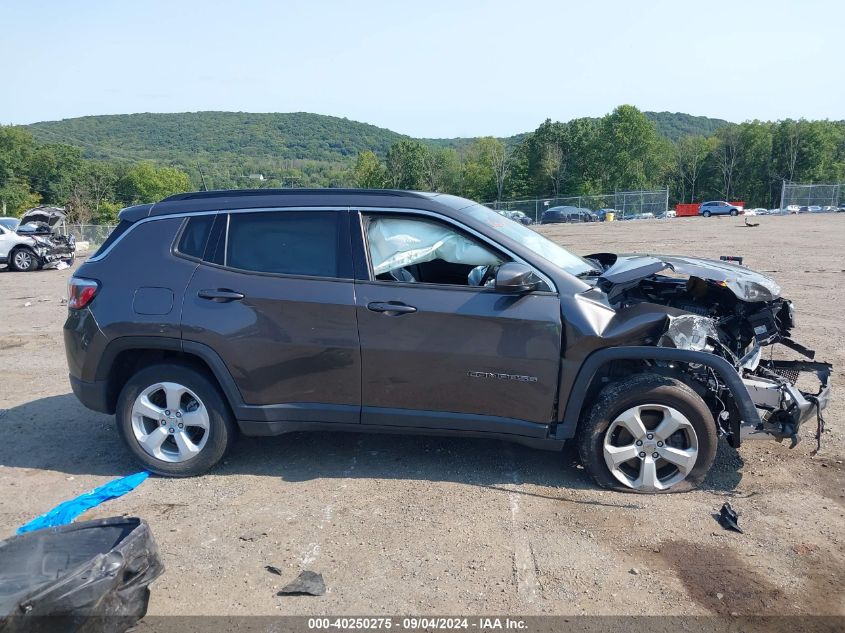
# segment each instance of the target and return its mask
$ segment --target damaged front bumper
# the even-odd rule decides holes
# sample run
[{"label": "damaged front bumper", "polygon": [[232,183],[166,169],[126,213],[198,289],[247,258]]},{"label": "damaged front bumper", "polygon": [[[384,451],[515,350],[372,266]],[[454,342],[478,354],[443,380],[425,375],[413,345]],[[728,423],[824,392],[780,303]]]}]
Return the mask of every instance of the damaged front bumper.
[{"label": "damaged front bumper", "polygon": [[[799,441],[798,432],[802,424],[813,417],[817,419],[816,439],[818,448],[824,428],[824,419],[822,413],[829,403],[831,391],[830,380],[832,365],[828,363],[809,361],[766,361],[759,364],[754,373],[744,377],[743,382],[760,416],[759,420],[751,423],[745,422],[740,426],[740,439],[789,439],[793,448]],[[804,388],[809,374],[814,374],[819,386],[815,391],[799,388],[799,381]]]}]

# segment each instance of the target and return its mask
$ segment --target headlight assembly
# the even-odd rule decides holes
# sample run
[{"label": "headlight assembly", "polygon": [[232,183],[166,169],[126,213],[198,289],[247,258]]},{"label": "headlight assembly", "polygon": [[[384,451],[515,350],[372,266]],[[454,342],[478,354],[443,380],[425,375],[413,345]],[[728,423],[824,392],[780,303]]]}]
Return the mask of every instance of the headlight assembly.
[{"label": "headlight assembly", "polygon": [[705,351],[708,347],[708,338],[718,341],[718,334],[711,318],[695,315],[682,315],[675,317],[669,317],[670,322],[664,336],[675,348],[696,351]]}]

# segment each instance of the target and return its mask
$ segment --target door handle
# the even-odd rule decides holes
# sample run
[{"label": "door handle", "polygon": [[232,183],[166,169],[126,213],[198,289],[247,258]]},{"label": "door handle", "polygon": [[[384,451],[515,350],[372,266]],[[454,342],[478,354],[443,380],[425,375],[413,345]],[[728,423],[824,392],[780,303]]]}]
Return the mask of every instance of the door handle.
[{"label": "door handle", "polygon": [[199,290],[197,294],[199,298],[210,300],[221,303],[231,302],[232,301],[244,299],[244,294],[228,289],[202,289],[204,290]]},{"label": "door handle", "polygon": [[381,312],[391,316],[397,316],[403,314],[414,313],[418,309],[400,302],[372,302],[367,305],[368,310],[375,312]]}]

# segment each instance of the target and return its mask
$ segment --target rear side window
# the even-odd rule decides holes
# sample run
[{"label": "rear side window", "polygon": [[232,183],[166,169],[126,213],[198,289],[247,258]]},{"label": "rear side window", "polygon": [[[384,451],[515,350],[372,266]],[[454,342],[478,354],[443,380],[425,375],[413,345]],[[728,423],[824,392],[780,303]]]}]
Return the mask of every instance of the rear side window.
[{"label": "rear side window", "polygon": [[182,232],[177,246],[177,250],[180,254],[201,259],[203,256],[215,215],[209,215],[194,216],[189,218],[185,227]]},{"label": "rear side window", "polygon": [[225,266],[256,272],[343,278],[351,278],[351,256],[348,236],[341,222],[342,216],[339,212],[302,211],[285,211],[281,212],[230,213]]}]

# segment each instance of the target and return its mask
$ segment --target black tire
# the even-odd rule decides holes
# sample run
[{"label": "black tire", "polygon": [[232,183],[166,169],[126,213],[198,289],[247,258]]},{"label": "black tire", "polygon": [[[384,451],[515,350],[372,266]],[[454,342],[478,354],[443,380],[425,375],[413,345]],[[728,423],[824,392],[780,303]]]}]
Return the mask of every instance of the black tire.
[{"label": "black tire", "polygon": [[[231,411],[216,384],[205,374],[190,367],[177,364],[156,364],[140,370],[127,381],[119,396],[116,409],[116,420],[118,429],[129,450],[148,470],[157,474],[172,477],[187,477],[203,474],[220,462],[230,449],[237,435],[237,428]],[[209,423],[208,437],[202,449],[194,456],[182,462],[170,462],[158,459],[144,450],[136,439],[132,425],[132,409],[138,395],[152,385],[160,382],[172,382],[185,386],[198,397],[207,410]]]},{"label": "black tire", "polygon": [[711,217],[711,212],[709,211],[705,211],[701,214],[706,218]]},{"label": "black tire", "polygon": [[[10,269],[19,272],[32,272],[38,269],[40,266],[37,255],[30,249],[25,247],[18,247],[9,254],[8,264]],[[16,259],[19,254],[24,254],[29,256],[26,260],[26,265],[23,265],[23,262],[15,262]]]},{"label": "black tire", "polygon": [[[701,397],[686,384],[676,379],[654,374],[638,374],[610,384],[599,393],[594,405],[579,425],[576,440],[582,463],[598,485],[606,488],[625,492],[648,493],[688,492],[698,486],[708,473],[715,459],[718,440],[715,422],[711,412]],[[664,490],[648,491],[638,490],[624,484],[614,476],[604,458],[604,439],[612,423],[622,413],[635,406],[648,404],[665,405],[673,408],[685,416],[694,429],[698,444],[698,453],[695,463],[685,478]]]},{"label": "black tire", "polygon": [[734,216],[738,216],[738,212],[736,209],[732,209],[730,212],[730,215],[736,217]]}]

